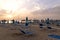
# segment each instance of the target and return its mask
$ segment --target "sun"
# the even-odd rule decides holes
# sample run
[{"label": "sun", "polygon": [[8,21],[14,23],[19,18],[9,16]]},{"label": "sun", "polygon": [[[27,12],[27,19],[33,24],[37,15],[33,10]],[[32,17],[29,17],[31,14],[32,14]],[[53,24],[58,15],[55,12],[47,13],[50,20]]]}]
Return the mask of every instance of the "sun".
[{"label": "sun", "polygon": [[19,7],[20,6],[16,0],[7,0],[7,1],[1,4],[2,8],[8,11],[16,11]]},{"label": "sun", "polygon": [[13,16],[11,15],[7,15],[7,17],[11,18]]},{"label": "sun", "polygon": [[18,19],[16,17],[26,16],[27,13],[27,16],[30,11],[25,7],[26,5],[24,4],[28,1],[26,0],[8,0],[4,1],[0,0],[0,5],[1,11],[2,9],[6,11],[7,12],[3,14],[5,14],[3,18],[10,19],[16,19],[14,18]]},{"label": "sun", "polygon": [[11,11],[11,10],[14,11],[18,9],[18,5],[16,1],[12,2],[8,1],[2,6],[3,9]]},{"label": "sun", "polygon": [[13,13],[20,10],[21,9],[22,9],[26,2],[26,0],[9,0],[3,1],[1,0],[0,3],[0,8],[6,10],[9,14],[11,10],[12,12]]}]

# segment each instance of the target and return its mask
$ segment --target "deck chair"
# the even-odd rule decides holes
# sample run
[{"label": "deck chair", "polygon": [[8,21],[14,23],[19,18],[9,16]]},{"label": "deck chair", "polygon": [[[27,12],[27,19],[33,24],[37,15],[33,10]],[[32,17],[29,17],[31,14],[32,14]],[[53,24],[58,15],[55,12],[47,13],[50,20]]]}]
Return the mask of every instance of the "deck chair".
[{"label": "deck chair", "polygon": [[51,27],[46,27],[49,29],[54,29]]},{"label": "deck chair", "polygon": [[51,35],[47,35],[52,38],[60,39],[60,36],[59,35],[49,34]]},{"label": "deck chair", "polygon": [[43,29],[43,24],[39,24],[41,29],[42,27]]},{"label": "deck chair", "polygon": [[25,31],[20,29],[20,31],[24,34],[31,35],[32,33],[33,32]]},{"label": "deck chair", "polygon": [[27,29],[28,29],[29,25],[28,27],[29,23],[24,23],[26,24],[21,27],[26,28],[23,30],[20,29],[20,31],[24,34],[31,35],[33,33],[27,30],[24,30]]},{"label": "deck chair", "polygon": [[47,24],[47,28],[50,29],[54,29],[49,25],[51,24]]}]

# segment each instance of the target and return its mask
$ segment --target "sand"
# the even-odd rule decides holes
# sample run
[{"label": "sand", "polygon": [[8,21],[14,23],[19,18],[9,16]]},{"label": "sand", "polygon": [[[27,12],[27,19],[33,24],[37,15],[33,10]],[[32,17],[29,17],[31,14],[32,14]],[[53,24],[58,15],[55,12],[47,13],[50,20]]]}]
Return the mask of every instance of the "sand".
[{"label": "sand", "polygon": [[[50,38],[50,37],[48,37],[49,34],[56,34],[56,35],[60,35],[60,29],[49,30],[50,29],[44,28],[42,30],[39,28],[39,25],[37,24],[36,25],[33,25],[31,23],[30,28],[31,28],[31,32],[33,32],[33,34],[32,35],[26,35],[20,32],[18,29],[21,27],[19,25],[12,25],[12,24],[0,24],[0,40],[58,40],[54,38]],[[58,26],[54,26],[54,27],[58,27]],[[59,27],[60,27],[60,26]]]}]

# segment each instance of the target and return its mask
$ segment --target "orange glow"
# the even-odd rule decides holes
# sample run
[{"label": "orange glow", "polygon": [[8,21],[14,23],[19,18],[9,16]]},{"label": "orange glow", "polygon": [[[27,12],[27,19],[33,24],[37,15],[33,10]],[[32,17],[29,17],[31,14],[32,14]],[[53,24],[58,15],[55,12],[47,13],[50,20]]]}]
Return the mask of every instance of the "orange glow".
[{"label": "orange glow", "polygon": [[[33,6],[35,7],[31,10],[27,9],[29,8],[24,6],[28,6],[24,3],[26,3],[26,0],[0,0],[0,12],[2,16],[0,16],[0,19],[8,19],[6,20],[15,19],[20,19],[21,17],[21,19],[26,17],[26,16],[30,17],[28,16],[32,16],[31,13],[31,11],[39,10],[40,8],[36,6]],[[1,12],[1,10],[2,10],[2,11]]]}]

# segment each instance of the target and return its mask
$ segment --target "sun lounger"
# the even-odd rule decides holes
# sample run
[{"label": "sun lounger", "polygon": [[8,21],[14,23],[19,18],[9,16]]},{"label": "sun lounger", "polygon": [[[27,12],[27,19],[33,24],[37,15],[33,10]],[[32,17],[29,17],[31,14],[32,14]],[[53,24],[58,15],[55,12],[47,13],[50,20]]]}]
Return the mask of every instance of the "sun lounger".
[{"label": "sun lounger", "polygon": [[59,35],[49,34],[51,35],[47,35],[52,38],[60,39],[60,36]]},{"label": "sun lounger", "polygon": [[31,35],[32,33],[33,32],[25,31],[20,29],[20,31],[24,34]]},{"label": "sun lounger", "polygon": [[47,27],[48,29],[52,29],[52,27]]},{"label": "sun lounger", "polygon": [[39,24],[41,29],[42,28],[43,28],[44,25],[42,23]]}]

